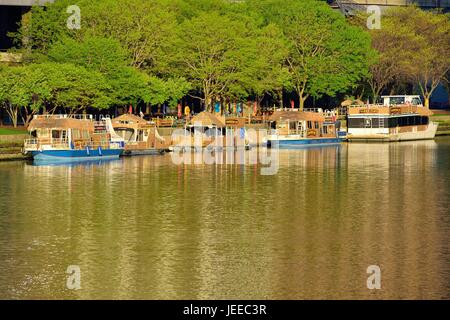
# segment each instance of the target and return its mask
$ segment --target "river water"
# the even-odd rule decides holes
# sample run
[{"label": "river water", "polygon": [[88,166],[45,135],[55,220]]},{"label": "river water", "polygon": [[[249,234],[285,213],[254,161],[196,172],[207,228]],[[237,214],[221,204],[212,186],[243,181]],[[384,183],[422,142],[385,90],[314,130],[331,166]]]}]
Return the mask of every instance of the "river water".
[{"label": "river water", "polygon": [[[0,299],[39,298],[56,299],[321,299],[450,298],[450,190],[450,139],[442,138],[432,141],[380,144],[345,144],[339,147],[299,150],[279,150],[279,171],[273,175],[261,175],[261,165],[201,164],[174,165],[171,155],[128,158],[110,162],[53,166],[38,166],[22,162],[0,163]],[[381,290],[368,290],[367,285],[367,268],[373,264],[381,269]],[[69,265],[79,266],[81,290],[71,290],[66,286]]]}]

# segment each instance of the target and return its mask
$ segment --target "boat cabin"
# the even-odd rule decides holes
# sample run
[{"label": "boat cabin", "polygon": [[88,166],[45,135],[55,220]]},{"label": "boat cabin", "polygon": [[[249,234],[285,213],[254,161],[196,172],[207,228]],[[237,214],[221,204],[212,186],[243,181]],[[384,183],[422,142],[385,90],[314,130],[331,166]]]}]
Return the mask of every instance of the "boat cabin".
[{"label": "boat cabin", "polygon": [[159,135],[155,123],[146,120],[138,116],[131,114],[124,114],[112,120],[112,125],[116,133],[125,140],[125,152],[131,151],[155,149],[163,149],[168,147],[168,146],[164,138]]},{"label": "boat cabin", "polygon": [[103,121],[98,122],[94,121],[92,115],[36,115],[28,126],[28,130],[32,138],[25,141],[25,149],[32,150],[49,150],[53,149],[68,150],[81,150],[87,148],[110,148],[111,135],[107,128],[107,124]]},{"label": "boat cabin", "polygon": [[274,112],[269,118],[269,124],[271,129],[276,131],[278,135],[297,135],[301,138],[320,138],[325,137],[334,138],[337,136],[336,121],[327,118],[322,114],[313,112],[293,111],[288,110],[284,111],[279,110]]},{"label": "boat cabin", "polygon": [[381,99],[383,106],[391,106],[408,105],[424,107],[423,106],[420,96],[416,95],[396,95],[394,96],[382,96]]},{"label": "boat cabin", "polygon": [[416,95],[395,95],[393,96],[382,96],[380,100],[376,104],[356,105],[348,106],[347,119],[347,139],[352,140],[362,139],[369,140],[382,140],[390,141],[409,140],[434,138],[436,126],[430,122],[430,117],[433,113],[427,108],[423,106],[420,96]]}]

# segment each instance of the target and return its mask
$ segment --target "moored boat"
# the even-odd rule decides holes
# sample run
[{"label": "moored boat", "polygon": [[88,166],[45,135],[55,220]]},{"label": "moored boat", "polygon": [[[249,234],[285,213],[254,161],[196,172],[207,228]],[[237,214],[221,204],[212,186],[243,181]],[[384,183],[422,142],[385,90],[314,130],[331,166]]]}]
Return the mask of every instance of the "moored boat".
[{"label": "moored boat", "polygon": [[159,135],[157,128],[155,123],[146,120],[141,117],[131,114],[124,114],[112,120],[112,125],[116,133],[124,139],[125,145],[124,155],[128,156],[139,155],[157,155],[163,153],[169,146],[170,142],[167,142],[166,139]]},{"label": "moored boat", "polygon": [[245,118],[228,118],[205,111],[196,115],[188,122],[182,135],[178,135],[174,137],[172,149],[194,149],[196,150],[205,148],[224,149],[246,149],[250,146],[245,127]]},{"label": "moored boat", "polygon": [[310,112],[294,110],[277,110],[269,117],[270,133],[266,139],[269,147],[277,146],[280,148],[294,148],[316,146],[338,145],[344,140],[338,134],[338,123],[333,115],[328,116],[322,113],[316,112]]},{"label": "moored boat", "polygon": [[91,115],[36,115],[30,123],[28,130],[33,138],[24,141],[24,152],[31,154],[34,160],[39,161],[57,162],[116,159],[120,157],[124,149],[124,140],[115,134],[110,118],[103,118],[99,121],[95,121]]},{"label": "moored boat", "polygon": [[417,140],[434,139],[439,124],[430,121],[430,116],[433,114],[428,108],[424,107],[419,96],[415,95],[405,95],[403,96],[382,96],[382,104],[374,104],[351,106],[348,107],[347,121],[347,137],[348,141],[361,141],[388,142]]}]

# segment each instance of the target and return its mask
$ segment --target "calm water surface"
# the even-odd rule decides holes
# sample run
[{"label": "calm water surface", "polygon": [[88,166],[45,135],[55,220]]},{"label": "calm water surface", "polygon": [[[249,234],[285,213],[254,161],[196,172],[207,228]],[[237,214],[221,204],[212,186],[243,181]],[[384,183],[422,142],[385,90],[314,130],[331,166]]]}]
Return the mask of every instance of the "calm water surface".
[{"label": "calm water surface", "polygon": [[[450,298],[450,191],[450,138],[431,141],[385,144],[353,144],[319,149],[280,151],[280,167],[277,175],[263,177],[258,166],[220,165],[174,165],[170,155],[131,158],[100,164],[96,163],[72,166],[36,166],[20,162],[0,163],[0,298],[141,299],[219,299],[406,298]],[[80,265],[82,290],[74,291],[66,289],[66,270],[69,265]],[[380,265],[382,273],[382,290],[370,291],[366,286],[368,265]]]}]

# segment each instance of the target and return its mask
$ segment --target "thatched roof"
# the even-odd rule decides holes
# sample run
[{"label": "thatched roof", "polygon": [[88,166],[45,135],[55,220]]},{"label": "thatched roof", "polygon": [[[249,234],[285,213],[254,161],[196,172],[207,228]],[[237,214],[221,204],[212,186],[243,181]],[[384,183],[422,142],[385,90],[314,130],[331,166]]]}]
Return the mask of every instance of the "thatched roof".
[{"label": "thatched roof", "polygon": [[94,131],[94,123],[90,120],[83,120],[71,118],[62,118],[50,117],[48,118],[34,118],[30,123],[28,127],[28,131],[33,131],[39,129],[52,129],[61,130],[72,129],[85,130]]},{"label": "thatched roof", "polygon": [[308,121],[314,121],[323,122],[326,120],[325,119],[321,114],[313,112],[291,111],[276,111],[269,117],[269,121],[277,121],[284,120],[297,121],[301,121],[305,120]]},{"label": "thatched roof", "polygon": [[345,107],[353,105],[353,100],[348,99],[344,101],[340,104],[342,105],[340,106]]},{"label": "thatched roof", "polygon": [[348,100],[343,101],[341,104],[342,107],[345,107],[355,105],[360,105],[362,106],[366,104],[362,101],[358,99],[356,100],[346,99]]},{"label": "thatched roof", "polygon": [[220,127],[224,127],[225,123],[215,115],[209,112],[204,111],[194,116],[190,121],[190,125],[194,125],[198,123],[205,127],[213,126]]},{"label": "thatched roof", "polygon": [[126,123],[145,124],[147,123],[147,121],[141,117],[131,114],[124,114],[120,116],[111,120],[113,124],[117,123],[121,123],[126,122]]}]

